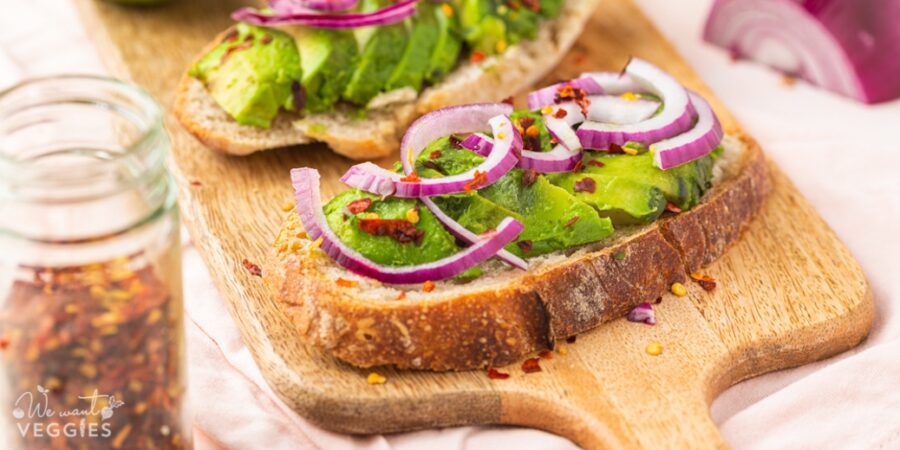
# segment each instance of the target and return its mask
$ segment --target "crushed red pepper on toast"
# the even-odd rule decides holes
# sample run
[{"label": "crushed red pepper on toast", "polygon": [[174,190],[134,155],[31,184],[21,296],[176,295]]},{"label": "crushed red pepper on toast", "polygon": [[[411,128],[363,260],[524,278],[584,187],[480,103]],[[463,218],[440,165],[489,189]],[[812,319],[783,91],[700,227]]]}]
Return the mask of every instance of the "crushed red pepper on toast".
[{"label": "crushed red pepper on toast", "polygon": [[529,358],[524,361],[522,365],[522,371],[528,374],[542,371],[540,364],[540,358]]},{"label": "crushed red pepper on toast", "polygon": [[510,373],[505,373],[491,367],[487,368],[487,374],[489,379],[500,380],[504,380],[510,378]]},{"label": "crushed red pepper on toast", "polygon": [[373,203],[372,199],[368,198],[360,198],[349,203],[346,208],[350,213],[354,214],[358,214],[367,210]]},{"label": "crushed red pepper on toast", "polygon": [[242,262],[243,267],[253,276],[260,277],[262,276],[262,271],[259,265],[252,262],[245,258]]},{"label": "crushed red pepper on toast", "polygon": [[716,280],[710,276],[696,272],[694,272],[689,275],[696,282],[705,290],[709,292],[715,289],[717,285]]}]

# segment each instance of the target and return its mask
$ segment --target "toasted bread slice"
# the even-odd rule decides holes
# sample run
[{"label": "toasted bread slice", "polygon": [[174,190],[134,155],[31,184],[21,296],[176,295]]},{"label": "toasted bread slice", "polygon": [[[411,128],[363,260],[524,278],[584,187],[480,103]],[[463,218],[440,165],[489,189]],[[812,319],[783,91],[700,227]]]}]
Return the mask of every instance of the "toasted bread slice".
[{"label": "toasted bread slice", "polygon": [[[620,230],[607,240],[568,251],[529,259],[530,268],[526,273],[493,261],[486,264],[485,275],[469,283],[441,281],[432,292],[423,292],[420,286],[396,287],[354,275],[336,264],[305,237],[297,215],[291,213],[276,240],[264,274],[266,282],[295,325],[302,340],[358,367],[392,365],[403,368],[456,370],[505,365],[533,351],[553,348],[555,342],[625,315],[638,303],[655,300],[676,281],[684,281],[687,274],[715,261],[736,240],[759,209],[771,187],[765,158],[755,141],[743,136],[727,136],[723,144],[725,150],[714,166],[714,184],[699,205],[684,213],[666,216],[652,224]],[[336,281],[340,278],[358,283],[352,288]]]},{"label": "toasted bread slice", "polygon": [[[282,111],[269,129],[240,125],[215,103],[201,82],[185,73],[176,90],[174,112],[185,128],[208,147],[229,154],[246,155],[257,151],[320,141],[325,143],[338,153],[353,159],[372,159],[386,156],[397,150],[404,131],[416,116],[443,107],[458,104],[498,101],[527,89],[557,64],[580,34],[599,0],[566,0],[562,11],[556,19],[544,21],[540,26],[536,39],[522,42],[507,49],[504,53],[476,64],[466,61],[439,83],[425,89],[417,96],[386,94],[394,100],[369,111],[365,119],[355,118],[347,105],[339,106],[333,112],[303,116]],[[201,54],[205,54],[224,38],[227,31],[214,40]]]}]

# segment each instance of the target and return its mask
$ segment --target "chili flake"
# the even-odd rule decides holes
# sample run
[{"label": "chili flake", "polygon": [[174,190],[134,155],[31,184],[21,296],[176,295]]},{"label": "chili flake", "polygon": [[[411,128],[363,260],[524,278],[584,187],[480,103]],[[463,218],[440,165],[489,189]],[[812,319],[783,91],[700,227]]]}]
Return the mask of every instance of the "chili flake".
[{"label": "chili flake", "polygon": [[540,357],[544,359],[551,359],[553,358],[553,354],[551,351],[547,350],[543,351],[542,350],[539,354]]},{"label": "chili flake", "polygon": [[388,236],[402,244],[413,242],[417,246],[421,245],[426,231],[417,229],[415,225],[407,220],[397,219],[364,218],[358,221],[358,225],[359,229],[373,236]]},{"label": "chili flake", "polygon": [[714,290],[717,285],[715,279],[710,276],[695,272],[690,274],[690,277],[700,285],[704,290],[709,291]]},{"label": "chili flake", "polygon": [[487,374],[489,379],[502,380],[510,378],[510,374],[508,373],[501,372],[491,367],[487,368]]},{"label": "chili flake", "polygon": [[373,202],[371,198],[361,198],[351,202],[347,205],[347,209],[350,213],[354,214],[358,214],[367,210],[371,206]]},{"label": "chili flake", "polygon": [[535,137],[539,136],[540,132],[539,128],[533,125],[527,127],[525,131],[526,136],[531,137]]},{"label": "chili flake", "polygon": [[596,181],[591,177],[585,177],[576,181],[574,185],[574,193],[583,192],[594,193],[596,190]]},{"label": "chili flake", "polygon": [[577,339],[577,335],[573,335],[566,338],[567,343],[572,344],[574,344],[575,343]]},{"label": "chili flake", "polygon": [[531,251],[533,246],[533,242],[530,240],[521,240],[517,242],[517,245],[523,252],[527,252],[526,253]]},{"label": "chili flake", "polygon": [[336,280],[336,284],[341,287],[352,288],[357,286],[359,282],[352,280],[348,280],[343,278],[339,278]]},{"label": "chili flake", "polygon": [[465,192],[471,192],[478,189],[479,187],[487,184],[487,173],[476,170],[472,180],[466,183],[463,187]]},{"label": "chili flake", "polygon": [[485,60],[485,54],[480,51],[476,50],[471,53],[470,57],[470,61],[473,63],[477,64]]},{"label": "chili flake", "polygon": [[[438,150],[434,150],[436,151],[432,151],[429,156],[429,159],[436,159],[441,157],[442,155],[442,153]],[[452,140],[452,136],[451,139]],[[451,142],[452,145],[452,141]]]},{"label": "chili flake", "polygon": [[[462,140],[458,137],[455,135],[449,135],[451,136],[447,139],[449,143],[452,148],[462,148]],[[436,151],[431,154],[438,153],[437,158],[441,155],[440,151]],[[431,157],[434,158],[436,157]]]},{"label": "chili flake", "polygon": [[527,374],[543,371],[540,365],[540,358],[529,358],[523,362],[522,367],[523,372]]},{"label": "chili flake", "polygon": [[6,350],[9,346],[10,342],[9,338],[5,337],[1,337],[3,338],[0,338],[0,350]]},{"label": "chili flake", "polygon": [[524,171],[522,178],[522,184],[526,187],[530,187],[536,182],[538,174],[534,169],[529,169]]},{"label": "chili flake", "polygon": [[573,172],[579,172],[583,170],[583,160],[578,160],[580,161],[577,161],[573,169]]},{"label": "chili flake", "polygon": [[239,36],[239,32],[235,29],[233,29],[227,33],[223,40],[223,42],[229,42],[236,41]]},{"label": "chili flake", "polygon": [[617,144],[613,143],[612,142],[609,146],[608,151],[607,149],[608,154],[623,154],[625,153],[623,147]]},{"label": "chili flake", "polygon": [[665,209],[670,212],[677,214],[682,212],[682,209],[677,206],[673,203],[671,202],[667,202]]},{"label": "chili flake", "polygon": [[538,12],[539,11],[541,7],[540,2],[539,0],[522,0],[522,4],[523,4],[528,8],[534,12]]},{"label": "chili flake", "polygon": [[266,45],[272,42],[274,38],[271,34],[265,34],[261,40],[262,45]]},{"label": "chili flake", "polygon": [[248,35],[244,42],[238,45],[234,46],[228,48],[222,56],[220,60],[220,64],[225,64],[231,56],[233,54],[239,51],[246,50],[252,48],[253,44],[252,39],[252,35]]},{"label": "chili flake", "polygon": [[409,182],[416,183],[421,181],[421,179],[414,170],[411,173],[401,178],[400,180],[404,182]]},{"label": "chili flake", "polygon": [[533,125],[535,121],[535,119],[531,117],[523,117],[517,120],[517,121],[520,125],[522,128],[526,129]]},{"label": "chili flake", "polygon": [[514,106],[514,97],[512,96],[508,96],[502,100],[502,103],[505,103],[511,106]]},{"label": "chili flake", "polygon": [[432,281],[428,280],[423,283],[423,288],[422,286],[423,291],[427,293],[430,292],[434,291],[435,287],[435,283]]},{"label": "chili flake", "polygon": [[200,187],[202,186],[202,182],[198,180],[195,179],[190,181],[190,185],[193,187]]},{"label": "chili flake", "polygon": [[262,276],[262,272],[261,267],[256,264],[251,262],[245,258],[242,262],[243,267],[253,276],[260,277]]},{"label": "chili flake", "polygon": [[566,117],[568,113],[567,110],[563,109],[564,108],[559,108],[552,116],[558,119],[562,119]]},{"label": "chili flake", "polygon": [[596,160],[590,160],[587,164],[591,166],[594,166],[600,168],[605,166],[605,165],[602,161]]},{"label": "chili flake", "polygon": [[396,298],[396,300],[402,300],[406,298],[406,291],[402,291],[402,289],[398,294]]},{"label": "chili flake", "polygon": [[575,215],[564,224],[563,228],[568,228],[576,223],[580,218],[578,215]]}]

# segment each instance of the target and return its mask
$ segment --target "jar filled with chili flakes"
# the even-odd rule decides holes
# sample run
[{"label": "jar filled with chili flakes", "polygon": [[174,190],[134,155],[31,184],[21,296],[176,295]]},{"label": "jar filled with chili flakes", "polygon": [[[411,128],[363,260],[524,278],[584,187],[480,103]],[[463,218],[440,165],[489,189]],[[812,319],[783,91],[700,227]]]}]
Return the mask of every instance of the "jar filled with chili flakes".
[{"label": "jar filled with chili flakes", "polygon": [[165,165],[170,146],[158,105],[143,90],[114,80],[79,76],[34,79],[0,94],[0,388],[0,446],[5,449],[180,449],[191,448],[191,429],[186,419],[186,368],[180,258],[179,217],[173,184]]}]

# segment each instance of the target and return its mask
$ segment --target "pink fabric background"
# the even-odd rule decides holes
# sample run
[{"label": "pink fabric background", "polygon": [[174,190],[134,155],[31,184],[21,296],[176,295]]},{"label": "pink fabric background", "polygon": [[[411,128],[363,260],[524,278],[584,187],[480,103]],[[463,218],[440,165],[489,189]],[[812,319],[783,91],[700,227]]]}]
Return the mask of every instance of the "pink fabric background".
[{"label": "pink fabric background", "polygon": [[[730,62],[726,54],[700,42],[699,35],[710,1],[637,0],[684,56],[810,200],[860,261],[873,285],[877,318],[870,338],[859,348],[819,363],[758,377],[729,389],[712,405],[712,414],[729,444],[738,449],[808,448],[900,448],[900,235],[900,101],[872,107],[862,106],[799,83],[789,88],[778,75],[751,64]],[[494,427],[468,427],[385,436],[351,437],[320,430],[289,411],[272,394],[252,360],[195,250],[188,245],[184,254],[191,381],[198,449],[254,449],[337,448],[350,449],[482,449],[513,448],[558,449],[575,448],[571,441],[535,430]],[[0,89],[25,77],[66,72],[103,73],[101,64],[68,2],[64,0],[1,0],[0,9]]]}]

